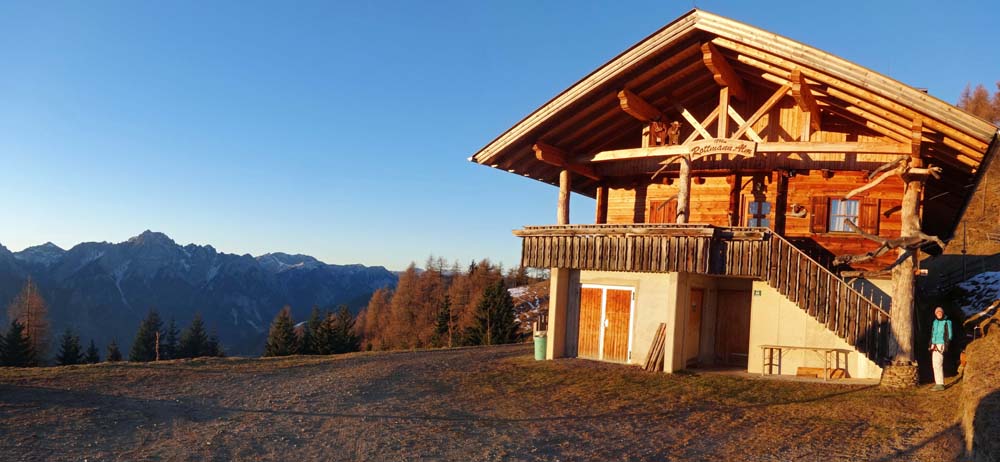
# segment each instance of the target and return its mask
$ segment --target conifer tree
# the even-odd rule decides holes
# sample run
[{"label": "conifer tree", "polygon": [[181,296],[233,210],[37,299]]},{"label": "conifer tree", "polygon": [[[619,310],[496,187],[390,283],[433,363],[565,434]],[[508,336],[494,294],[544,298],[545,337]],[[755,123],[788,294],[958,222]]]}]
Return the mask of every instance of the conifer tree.
[{"label": "conifer tree", "polygon": [[172,316],[167,327],[161,343],[161,359],[175,359],[181,357],[180,355],[179,331]]},{"label": "conifer tree", "polygon": [[219,339],[217,331],[213,329],[211,334],[208,339],[206,346],[205,356],[216,357],[224,357],[225,353]]},{"label": "conifer tree", "polygon": [[8,320],[17,320],[21,325],[24,331],[24,335],[31,345],[33,358],[40,359],[44,356],[47,350],[49,338],[49,327],[46,304],[36,284],[29,278],[21,291],[15,298],[8,308]]},{"label": "conifer tree", "polygon": [[317,339],[317,335],[321,327],[323,320],[320,314],[320,310],[318,306],[313,306],[309,321],[302,326],[302,335],[299,341],[300,349],[299,354],[307,355],[316,354],[320,354],[320,350]]},{"label": "conifer tree", "polygon": [[452,315],[450,295],[446,294],[442,302],[439,307],[436,319],[434,337],[436,346],[445,346],[449,348],[453,348],[453,329],[455,320]]},{"label": "conifer tree", "polygon": [[181,333],[179,347],[179,358],[192,358],[204,356],[215,356],[209,354],[208,347],[208,338],[201,315],[196,313],[190,325]]},{"label": "conifer tree", "polygon": [[121,352],[115,340],[112,340],[107,347],[107,361],[112,362],[117,362],[122,361],[123,357]]},{"label": "conifer tree", "polygon": [[89,346],[87,349],[86,354],[84,361],[89,364],[94,364],[100,362],[99,350],[97,348],[94,341],[91,338]]},{"label": "conifer tree", "polygon": [[336,315],[328,315],[329,329],[331,336],[332,344],[330,349],[333,354],[338,354],[350,352],[359,351],[360,347],[360,340],[354,330],[355,320],[346,305],[340,305]]},{"label": "conifer tree", "polygon": [[285,356],[295,354],[299,349],[290,307],[286,305],[276,316],[271,325],[264,352],[264,356]]},{"label": "conifer tree", "polygon": [[79,364],[82,360],[82,349],[79,337],[74,334],[71,329],[67,328],[61,337],[60,350],[56,358],[59,365],[72,365]]},{"label": "conifer tree", "polygon": [[3,353],[0,357],[0,362],[3,366],[22,367],[27,367],[36,365],[36,359],[30,342],[26,335],[24,326],[18,320],[13,320],[3,342],[4,346]]},{"label": "conifer tree", "polygon": [[157,341],[157,333],[162,331],[162,323],[155,309],[151,309],[146,318],[141,322],[131,349],[129,356],[129,361],[152,361],[156,359]]},{"label": "conifer tree", "polygon": [[513,301],[501,278],[486,288],[476,308],[475,315],[475,322],[467,332],[467,341],[474,345],[495,345],[515,342],[517,338],[517,325],[515,321]]}]

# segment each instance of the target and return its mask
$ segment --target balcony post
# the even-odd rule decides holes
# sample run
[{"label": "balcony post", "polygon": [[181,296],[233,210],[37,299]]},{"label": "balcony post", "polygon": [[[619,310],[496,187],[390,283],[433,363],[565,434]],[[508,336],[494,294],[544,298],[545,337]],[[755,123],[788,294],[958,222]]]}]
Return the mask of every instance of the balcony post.
[{"label": "balcony post", "polygon": [[678,184],[679,188],[677,198],[677,212],[676,223],[688,223],[689,219],[691,178],[690,172],[691,164],[689,155],[683,155],[680,160]]},{"label": "balcony post", "polygon": [[566,328],[570,291],[570,277],[572,270],[565,268],[550,268],[550,298],[549,298],[546,358],[550,360],[566,356]]},{"label": "balcony post", "polygon": [[571,181],[570,173],[568,169],[564,169],[560,171],[559,191],[557,213],[557,225],[565,225],[569,224]]}]

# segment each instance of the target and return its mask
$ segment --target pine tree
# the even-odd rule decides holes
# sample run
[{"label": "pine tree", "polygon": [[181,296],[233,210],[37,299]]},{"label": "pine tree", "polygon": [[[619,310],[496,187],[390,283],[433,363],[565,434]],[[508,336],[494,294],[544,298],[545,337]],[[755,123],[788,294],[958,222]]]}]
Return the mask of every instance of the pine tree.
[{"label": "pine tree", "polygon": [[94,364],[100,362],[99,350],[97,348],[94,341],[91,339],[88,349],[87,347],[86,355],[83,362],[90,364]]},{"label": "pine tree", "polygon": [[131,349],[129,355],[129,361],[152,361],[156,359],[157,341],[157,333],[162,331],[162,323],[155,309],[151,309],[146,318],[141,322]]},{"label": "pine tree", "polygon": [[302,326],[302,335],[299,341],[300,349],[299,354],[307,355],[320,354],[320,350],[317,339],[317,335],[324,319],[320,316],[320,310],[318,306],[313,306],[309,321]]},{"label": "pine tree", "polygon": [[355,320],[346,305],[341,305],[335,315],[329,315],[327,319],[330,325],[329,329],[332,338],[331,353],[336,354],[359,351],[360,347],[360,340],[354,330]]},{"label": "pine tree", "polygon": [[36,358],[29,339],[25,333],[25,327],[16,319],[11,322],[11,326],[6,335],[3,343],[4,347],[2,357],[0,357],[0,362],[3,366],[22,367],[27,367],[36,365]]},{"label": "pine tree", "polygon": [[176,325],[174,318],[171,318],[162,341],[161,348],[161,359],[175,359],[180,357],[179,331]]},{"label": "pine tree", "polygon": [[517,325],[515,321],[513,301],[502,279],[498,280],[486,288],[481,299],[476,308],[475,315],[475,322],[467,332],[467,341],[474,345],[495,345],[515,342],[517,338]]},{"label": "pine tree", "polygon": [[217,331],[213,329],[211,335],[210,335],[206,344],[206,350],[204,356],[217,357],[224,357],[225,353],[223,348],[220,342]]},{"label": "pine tree", "polygon": [[291,308],[286,305],[276,316],[271,325],[264,352],[264,356],[285,356],[295,354],[299,349],[297,343],[297,337],[294,330],[294,324],[291,313]]},{"label": "pine tree", "polygon": [[208,338],[201,315],[196,313],[189,327],[182,332],[179,345],[179,358],[192,358],[204,356],[214,356],[209,354],[208,347]]},{"label": "pine tree", "polygon": [[49,327],[46,304],[33,280],[29,278],[20,293],[8,307],[8,320],[17,320],[22,326],[26,337],[31,345],[34,359],[39,359],[45,356],[47,349]]},{"label": "pine tree", "polygon": [[59,365],[72,365],[79,364],[82,360],[80,340],[78,336],[74,335],[71,329],[67,328],[62,336],[60,346],[60,350],[56,359]]},{"label": "pine tree", "polygon": [[112,340],[107,347],[107,362],[117,362],[122,361],[123,357],[121,352],[115,340]]},{"label": "pine tree", "polygon": [[446,294],[439,308],[436,321],[434,337],[436,346],[445,346],[449,348],[453,348],[453,329],[455,320],[452,315],[450,295]]}]

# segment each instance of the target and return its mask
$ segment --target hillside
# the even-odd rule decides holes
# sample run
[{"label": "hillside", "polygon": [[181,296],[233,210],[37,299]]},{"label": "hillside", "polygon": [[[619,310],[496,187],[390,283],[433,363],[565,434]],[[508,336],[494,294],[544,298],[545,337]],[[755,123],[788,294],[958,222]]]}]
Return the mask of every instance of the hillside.
[{"label": "hillside", "polygon": [[937,393],[923,389],[889,393],[876,387],[782,381],[754,377],[704,374],[650,374],[635,368],[581,360],[533,362],[528,344],[493,347],[393,353],[361,353],[332,357],[292,357],[276,359],[221,359],[0,370],[0,460],[38,461],[121,460],[652,460],[819,460],[952,461],[962,445],[955,406],[961,386]]},{"label": "hillside", "polygon": [[81,243],[66,251],[50,243],[13,253],[0,246],[0,305],[5,309],[29,276],[38,284],[49,306],[49,314],[54,334],[70,326],[85,340],[94,339],[101,349],[113,338],[127,352],[138,324],[150,308],[156,308],[165,322],[174,317],[181,326],[188,324],[195,312],[201,312],[209,329],[216,329],[226,350],[233,354],[258,354],[267,329],[276,312],[285,304],[291,305],[298,320],[305,318],[314,304],[325,308],[346,303],[355,313],[362,308],[376,289],[396,284],[396,276],[384,268],[358,265],[330,265],[309,256],[270,253],[256,257],[223,253],[208,245],[180,245],[162,233],[147,231],[122,243],[93,242]]}]

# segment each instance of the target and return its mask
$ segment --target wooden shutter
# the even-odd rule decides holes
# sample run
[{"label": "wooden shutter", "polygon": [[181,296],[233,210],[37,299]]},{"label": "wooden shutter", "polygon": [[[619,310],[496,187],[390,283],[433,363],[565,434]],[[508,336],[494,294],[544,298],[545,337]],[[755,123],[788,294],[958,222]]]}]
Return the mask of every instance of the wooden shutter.
[{"label": "wooden shutter", "polygon": [[865,232],[870,234],[877,235],[879,226],[879,200],[874,198],[861,198],[859,206],[859,211],[858,226]]},{"label": "wooden shutter", "polygon": [[676,214],[677,204],[676,200],[669,200],[665,201],[650,201],[649,223],[672,223],[676,221]]},{"label": "wooden shutter", "polygon": [[828,224],[829,220],[828,213],[829,206],[827,197],[821,197],[813,196],[811,199],[811,207],[810,230],[811,233],[824,233],[828,231]]}]

